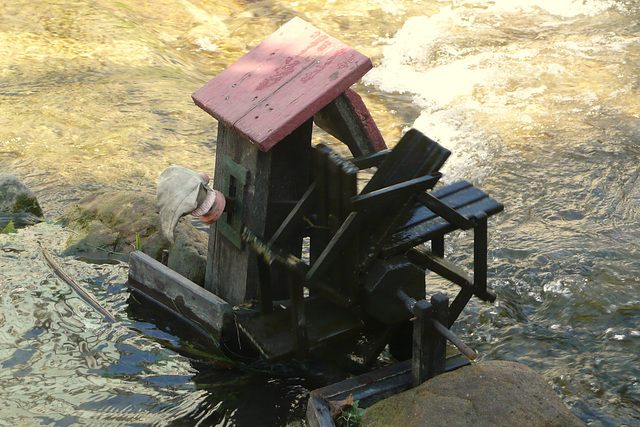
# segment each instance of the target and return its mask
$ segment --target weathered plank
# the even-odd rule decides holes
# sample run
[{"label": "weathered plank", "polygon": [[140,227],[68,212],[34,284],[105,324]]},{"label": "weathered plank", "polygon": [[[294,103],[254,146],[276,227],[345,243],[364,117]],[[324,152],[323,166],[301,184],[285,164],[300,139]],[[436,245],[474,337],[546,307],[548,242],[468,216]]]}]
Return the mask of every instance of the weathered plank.
[{"label": "weathered plank", "polygon": [[316,125],[346,144],[354,157],[373,154],[387,148],[386,144],[378,128],[361,98],[355,91],[349,89],[327,105],[314,116],[314,121]]},{"label": "weathered plank", "polygon": [[361,78],[373,66],[369,58],[316,28],[299,18],[294,18],[236,62],[224,70],[192,95],[194,102],[207,112],[264,151],[268,150]]},{"label": "weathered plank", "polygon": [[[420,244],[458,229],[458,226],[435,214],[425,207],[422,206],[410,213],[410,225],[397,228],[384,245],[381,252],[383,256],[387,256],[406,251]],[[468,194],[480,192],[485,196],[474,200],[453,195],[439,199],[459,214],[469,219],[484,215],[491,216],[502,211],[505,207],[475,187],[470,187]]]},{"label": "weathered plank", "polygon": [[381,163],[378,169],[360,194],[365,194],[369,192],[438,171],[450,154],[448,150],[415,129],[410,129]]},{"label": "weathered plank", "polygon": [[129,286],[140,292],[150,299],[160,304],[180,318],[184,319],[215,339],[219,340],[232,329],[233,321],[233,312],[231,306],[225,301],[177,273],[144,253],[137,251],[131,254],[129,258]]},{"label": "weathered plank", "polygon": [[[268,241],[287,217],[294,205],[282,202],[301,199],[310,184],[311,139],[312,121],[307,120],[292,133],[284,138],[278,145],[268,152],[262,152],[252,147],[249,141],[239,136],[222,123],[219,124],[214,182],[212,186],[225,190],[225,183],[228,178],[223,161],[224,155],[248,170],[249,174],[244,190],[242,212],[230,212],[232,221],[245,225],[250,230]],[[219,229],[221,223],[229,220],[229,216],[223,216],[219,221],[213,224],[210,232],[205,287],[231,304],[236,305],[258,296],[258,262],[254,253],[234,244],[221,233]],[[302,240],[302,230],[294,230],[286,241],[281,241],[278,247],[297,256],[301,254]],[[277,272],[273,272],[272,283],[273,298],[279,299],[287,298],[286,280]]]}]

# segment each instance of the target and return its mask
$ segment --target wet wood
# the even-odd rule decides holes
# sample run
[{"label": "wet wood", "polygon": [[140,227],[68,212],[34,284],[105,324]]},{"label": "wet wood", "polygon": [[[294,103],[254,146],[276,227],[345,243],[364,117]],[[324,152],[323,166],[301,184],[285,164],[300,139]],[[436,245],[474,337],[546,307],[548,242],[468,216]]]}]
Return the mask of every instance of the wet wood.
[{"label": "wet wood", "polygon": [[216,340],[233,336],[233,312],[231,306],[225,301],[189,280],[142,252],[136,251],[129,256],[129,286],[157,304],[198,329],[206,336]]},{"label": "wet wood", "polygon": [[449,298],[443,294],[438,292],[430,297],[430,302],[433,308],[433,317],[430,322],[430,332],[432,333],[429,351],[430,354],[431,366],[430,378],[445,372],[446,364],[446,359],[447,341],[446,336],[439,331],[437,325],[448,322],[448,316]]},{"label": "wet wood", "polygon": [[[457,224],[451,222],[424,206],[418,205],[406,218],[401,227],[396,230],[383,249],[383,254],[387,255],[396,252],[403,252],[419,244],[438,237],[460,228]],[[460,181],[432,191],[431,195],[469,221],[474,221],[483,215],[492,216],[502,211],[504,206],[467,181]]]},{"label": "wet wood", "polygon": [[238,316],[238,325],[242,332],[253,344],[263,356],[269,360],[278,360],[293,355],[296,350],[296,339],[306,339],[299,334],[305,333],[308,344],[308,350],[313,350],[347,334],[352,334],[362,329],[363,323],[358,317],[339,307],[328,303],[324,300],[317,298],[306,298],[303,303],[302,311],[295,315],[299,320],[304,315],[306,326],[306,333],[292,327],[292,312],[290,308],[278,310],[268,315],[258,317],[254,316]]},{"label": "wet wood", "polygon": [[378,128],[361,98],[355,91],[349,89],[327,105],[314,116],[315,124],[348,146],[353,156],[360,156],[369,155],[387,148],[382,136]]},{"label": "wet wood", "polygon": [[440,178],[442,174],[436,173],[432,175],[427,175],[367,193],[353,198],[354,209],[360,212],[379,209],[381,206],[395,203],[399,205],[405,202],[412,196],[418,193],[434,186]]},{"label": "wet wood", "polygon": [[[474,278],[460,267],[453,263],[431,252],[424,246],[418,246],[406,252],[407,259],[424,269],[433,272],[458,285],[462,288],[451,304],[448,322],[445,324],[449,327],[454,323],[470,299],[476,292],[477,289],[474,283]],[[488,295],[493,295],[495,300],[495,296],[490,292],[485,289],[485,293],[476,295],[485,301]]]},{"label": "wet wood", "polygon": [[415,129],[412,129],[405,134],[394,148],[386,157],[363,190],[363,194],[438,171],[450,154],[448,150]]},{"label": "wet wood", "polygon": [[415,316],[413,334],[412,369],[412,385],[415,387],[419,385],[436,374],[433,364],[434,360],[431,351],[433,347],[433,340],[435,337],[433,327],[431,322],[434,316],[433,306],[425,300],[421,300],[416,302],[413,308],[413,313]]}]

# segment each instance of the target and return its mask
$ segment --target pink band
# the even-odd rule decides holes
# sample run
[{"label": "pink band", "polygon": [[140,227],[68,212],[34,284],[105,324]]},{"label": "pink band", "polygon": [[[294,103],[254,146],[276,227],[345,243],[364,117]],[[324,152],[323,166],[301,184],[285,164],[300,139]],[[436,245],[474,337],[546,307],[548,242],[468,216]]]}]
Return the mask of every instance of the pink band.
[{"label": "pink band", "polygon": [[191,215],[197,217],[204,222],[209,224],[214,222],[220,217],[224,210],[226,203],[224,196],[220,191],[208,189],[207,192],[207,196],[204,202],[193,211],[192,210]]},{"label": "pink band", "polygon": [[197,217],[201,216],[205,214],[212,208],[215,203],[217,197],[213,190],[207,189],[207,195],[203,203],[199,206],[193,211],[192,210],[191,215]]}]

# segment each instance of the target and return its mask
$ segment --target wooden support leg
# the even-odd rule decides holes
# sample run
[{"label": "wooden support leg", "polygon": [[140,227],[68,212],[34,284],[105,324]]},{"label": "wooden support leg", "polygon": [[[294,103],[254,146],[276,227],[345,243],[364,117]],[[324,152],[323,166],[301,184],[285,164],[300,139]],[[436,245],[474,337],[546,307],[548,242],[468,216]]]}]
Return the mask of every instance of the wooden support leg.
[{"label": "wooden support leg", "polygon": [[476,218],[477,225],[474,229],[474,281],[475,289],[474,294],[485,301],[493,302],[496,298],[495,294],[487,290],[487,276],[488,264],[487,257],[488,239],[487,216],[488,215],[484,214]]},{"label": "wooden support leg", "polygon": [[449,329],[457,319],[473,295],[475,289],[473,284],[468,284],[462,288],[451,304],[449,308],[449,315],[447,323],[441,322]]},{"label": "wooden support leg", "polygon": [[430,303],[425,300],[421,300],[416,302],[413,308],[413,312],[416,317],[414,327],[412,365],[413,386],[415,387],[439,374],[445,372],[446,366],[446,338],[435,329],[434,324],[434,319],[445,325],[448,320],[448,297],[440,293],[436,293],[431,299]]},{"label": "wooden support leg", "polygon": [[[433,376],[435,376],[445,372],[446,364],[446,352],[447,342],[446,337],[439,333],[434,328],[433,333],[433,344],[430,349],[431,355],[431,360],[433,360]],[[436,293],[431,298],[431,303],[433,310],[434,319],[444,325],[447,325],[449,314],[449,300],[447,296],[441,293]]]},{"label": "wooden support leg", "polygon": [[291,310],[294,338],[294,345],[297,357],[304,358],[308,356],[309,352],[309,347],[306,320],[304,305],[304,289],[300,277],[293,271],[288,271],[289,292],[291,303]]},{"label": "wooden support leg", "polygon": [[444,235],[435,238],[431,240],[432,252],[435,256],[442,257],[444,257]]},{"label": "wooden support leg", "polygon": [[433,362],[430,358],[431,354],[430,349],[435,333],[432,326],[433,312],[433,308],[431,304],[425,300],[416,301],[413,312],[416,317],[414,324],[413,339],[412,368],[413,386],[416,387],[433,376]]}]

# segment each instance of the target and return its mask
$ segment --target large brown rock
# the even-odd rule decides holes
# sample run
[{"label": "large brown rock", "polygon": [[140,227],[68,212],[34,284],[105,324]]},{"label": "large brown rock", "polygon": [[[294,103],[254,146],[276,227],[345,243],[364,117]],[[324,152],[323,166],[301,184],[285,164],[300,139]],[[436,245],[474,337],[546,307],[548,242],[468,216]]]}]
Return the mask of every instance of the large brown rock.
[{"label": "large brown rock", "polygon": [[377,403],[365,410],[360,427],[417,426],[554,426],[563,427],[584,425],[565,405],[552,388],[532,369],[519,363],[500,361],[487,361],[458,369],[438,376],[417,387]]},{"label": "large brown rock", "polygon": [[125,191],[106,191],[93,193],[83,198],[77,203],[67,208],[61,219],[66,227],[74,232],[67,241],[67,247],[62,254],[85,258],[90,261],[99,262],[109,258],[127,260],[130,253],[136,249],[138,238],[140,243],[140,250],[155,259],[160,260],[164,249],[169,250],[168,266],[175,271],[197,284],[203,285],[206,268],[206,257],[208,236],[206,232],[197,228],[185,218],[180,221],[175,232],[175,240],[172,245],[164,236],[161,230],[155,194]]}]

